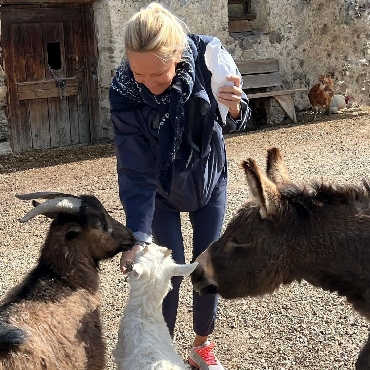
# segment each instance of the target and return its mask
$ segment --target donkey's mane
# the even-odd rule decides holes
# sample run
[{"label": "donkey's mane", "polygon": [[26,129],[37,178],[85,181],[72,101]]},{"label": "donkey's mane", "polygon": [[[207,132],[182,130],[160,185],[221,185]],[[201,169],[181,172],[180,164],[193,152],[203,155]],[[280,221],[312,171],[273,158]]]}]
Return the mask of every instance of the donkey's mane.
[{"label": "donkey's mane", "polygon": [[313,181],[307,186],[300,187],[293,184],[289,184],[281,186],[280,191],[283,197],[290,203],[304,208],[308,210],[311,210],[313,206],[317,206],[323,204],[330,204],[334,205],[345,204],[349,205],[357,203],[362,203],[366,206],[370,206],[370,186],[368,180],[363,180],[363,186],[353,185],[341,185],[333,183],[326,183],[317,181]]}]

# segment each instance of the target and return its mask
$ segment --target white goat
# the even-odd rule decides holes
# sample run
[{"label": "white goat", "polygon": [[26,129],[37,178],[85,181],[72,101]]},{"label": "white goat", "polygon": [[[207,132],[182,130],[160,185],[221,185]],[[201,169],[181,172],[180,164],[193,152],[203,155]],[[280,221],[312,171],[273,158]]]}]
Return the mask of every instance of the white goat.
[{"label": "white goat", "polygon": [[187,276],[196,268],[197,263],[180,265],[175,263],[171,256],[171,250],[152,244],[136,253],[132,270],[129,274],[130,292],[128,300],[123,312],[118,334],[118,341],[113,351],[113,356],[119,370],[179,370],[190,369],[176,352],[173,346],[170,334],[162,313],[162,301],[172,287],[171,282],[171,276]]},{"label": "white goat", "polygon": [[34,208],[19,221],[25,222],[40,214],[53,219],[41,250],[39,259],[36,265],[18,286],[9,291],[0,303],[0,370],[85,370],[104,370],[106,346],[102,331],[99,296],[99,262],[112,257],[118,253],[130,249],[134,244],[134,237],[131,231],[110,216],[98,199],[90,195],[77,196],[52,192],[25,194],[17,197],[26,200],[43,198],[47,200],[43,203],[33,202]]}]

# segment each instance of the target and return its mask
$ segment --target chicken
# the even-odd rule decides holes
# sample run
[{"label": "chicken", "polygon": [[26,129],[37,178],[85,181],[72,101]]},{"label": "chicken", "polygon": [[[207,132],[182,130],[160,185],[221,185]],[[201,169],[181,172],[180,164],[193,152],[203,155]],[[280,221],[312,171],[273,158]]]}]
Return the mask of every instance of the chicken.
[{"label": "chicken", "polygon": [[339,110],[345,108],[349,101],[349,97],[346,96],[342,94],[334,94],[334,95],[331,101],[330,108],[331,113],[338,113]]},{"label": "chicken", "polygon": [[325,109],[326,114],[331,114],[330,108],[331,100],[334,95],[333,86],[333,81],[331,77],[322,75],[319,79],[319,82],[310,89],[308,95],[310,103],[314,112],[314,121],[316,118],[317,114],[321,108]]}]

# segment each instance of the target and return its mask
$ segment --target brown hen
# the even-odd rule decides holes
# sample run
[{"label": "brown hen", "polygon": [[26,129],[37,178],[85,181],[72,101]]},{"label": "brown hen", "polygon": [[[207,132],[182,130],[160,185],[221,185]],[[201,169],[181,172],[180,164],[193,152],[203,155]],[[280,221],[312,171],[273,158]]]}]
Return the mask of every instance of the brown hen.
[{"label": "brown hen", "polygon": [[310,89],[308,95],[310,103],[314,112],[314,121],[317,115],[321,108],[325,109],[325,113],[330,115],[330,105],[333,95],[334,97],[333,85],[333,81],[331,77],[322,75],[319,79],[319,82]]}]

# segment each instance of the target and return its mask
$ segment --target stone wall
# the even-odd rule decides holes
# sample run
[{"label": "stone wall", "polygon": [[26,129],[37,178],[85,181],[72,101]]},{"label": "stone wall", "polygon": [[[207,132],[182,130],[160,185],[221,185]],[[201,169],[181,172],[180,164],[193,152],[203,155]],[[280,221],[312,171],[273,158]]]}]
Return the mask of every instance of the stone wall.
[{"label": "stone wall", "polygon": [[[253,31],[230,35],[228,31],[227,0],[165,0],[161,2],[187,24],[191,32],[217,35],[236,60],[267,58],[277,58],[279,62],[285,88],[310,87],[315,84],[319,75],[332,72],[335,82],[335,91],[350,96],[352,104],[365,105],[370,104],[370,0],[252,0],[252,12],[258,16],[252,23]],[[122,58],[124,50],[123,35],[125,23],[133,13],[148,5],[150,1],[128,0],[115,1],[103,0],[95,3],[97,31],[100,60],[101,97],[104,121],[109,121],[109,103],[107,99],[109,84],[112,78],[110,72],[116,68]],[[297,94],[294,99],[298,110],[309,109],[307,94]]]},{"label": "stone wall", "polygon": [[[112,77],[112,73],[119,64],[123,57],[124,53],[124,48],[123,35],[125,23],[135,12],[148,5],[151,1],[129,0],[121,0],[117,1],[103,0],[95,3],[94,8],[96,17],[97,33],[99,52],[102,111],[102,119],[108,126],[110,117],[109,112],[108,90]],[[190,32],[195,33],[211,34],[216,36],[224,42],[228,39],[228,44],[233,50],[237,48],[238,41],[230,37],[228,32],[227,17],[227,0],[164,0],[160,2],[169,9],[188,25]]]},{"label": "stone wall", "polygon": [[[188,25],[190,32],[195,33],[211,34],[217,36],[238,62],[247,59],[277,58],[279,62],[285,88],[309,87],[315,84],[319,75],[329,73],[334,75],[336,92],[347,94],[351,99],[351,103],[357,105],[370,105],[370,0],[252,0],[252,11],[257,17],[252,23],[252,31],[230,35],[228,31],[228,15],[227,0],[163,0],[161,2]],[[98,74],[100,90],[100,100],[102,124],[108,133],[110,140],[113,136],[110,121],[108,92],[114,71],[124,55],[123,33],[126,21],[139,9],[148,5],[151,1],[135,0],[99,0],[94,2],[94,8],[99,58],[99,67]],[[5,140],[9,134],[4,108],[0,103],[0,143]],[[295,103],[298,110],[309,109],[307,93],[295,95]],[[273,122],[277,122],[282,118],[280,110],[275,109],[276,116]],[[0,87],[4,77],[0,76]]]},{"label": "stone wall", "polygon": [[[271,57],[279,60],[286,87],[312,86],[320,74],[330,73],[334,76],[336,92],[346,94],[351,97],[352,103],[366,105],[370,104],[370,0],[286,0],[282,1],[256,0],[254,10],[257,14],[259,5],[265,12],[265,19],[257,18],[255,26],[256,32],[251,33],[244,38],[241,47],[236,53],[238,58],[258,58]],[[308,106],[308,100],[304,99],[299,102],[299,108],[304,108]]]}]

